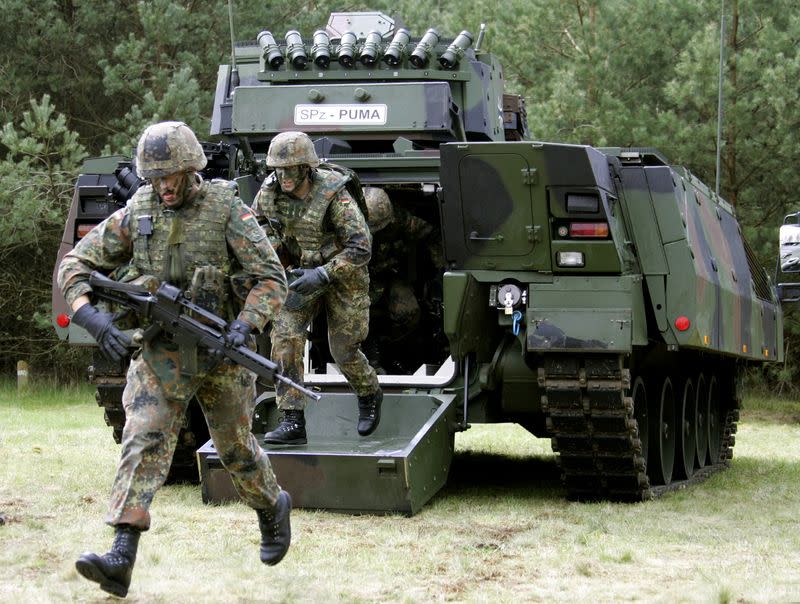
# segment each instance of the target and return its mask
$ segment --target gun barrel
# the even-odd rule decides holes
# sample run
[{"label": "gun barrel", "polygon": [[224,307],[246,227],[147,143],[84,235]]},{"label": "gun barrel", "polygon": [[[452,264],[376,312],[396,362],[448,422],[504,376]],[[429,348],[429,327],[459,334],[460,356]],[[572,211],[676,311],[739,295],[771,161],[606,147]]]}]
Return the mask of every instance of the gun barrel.
[{"label": "gun barrel", "polygon": [[321,395],[305,387],[300,385],[286,377],[280,374],[275,373],[274,378],[280,381],[297,390],[313,400],[318,401],[321,399]]},{"label": "gun barrel", "polygon": [[229,358],[238,364],[248,369],[260,377],[272,382],[276,381],[280,381],[293,388],[316,401],[320,401],[321,395],[295,382],[277,371],[278,367],[275,363],[243,345],[242,347],[226,348]]}]

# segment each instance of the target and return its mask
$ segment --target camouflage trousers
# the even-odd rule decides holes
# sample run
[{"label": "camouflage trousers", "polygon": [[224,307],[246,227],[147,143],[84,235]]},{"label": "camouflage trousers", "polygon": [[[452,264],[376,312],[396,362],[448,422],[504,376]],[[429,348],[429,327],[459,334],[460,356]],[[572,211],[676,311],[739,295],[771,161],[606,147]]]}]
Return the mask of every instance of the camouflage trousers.
[{"label": "camouflage trousers", "polygon": [[[176,382],[164,384],[148,361],[140,355],[133,359],[129,368],[123,398],[126,421],[122,437],[122,452],[113,486],[106,522],[111,525],[128,524],[146,531],[150,524],[149,508],[155,494],[166,479],[189,398],[185,396],[174,396]],[[269,509],[274,505],[280,490],[268,458],[251,432],[251,417],[254,405],[254,375],[238,366],[222,364],[201,379],[195,394],[207,421],[210,434],[221,461],[230,474],[237,491],[245,503],[254,509]],[[191,378],[182,378],[181,382],[193,382]]]},{"label": "camouflage trousers", "polygon": [[[352,388],[358,396],[373,394],[379,390],[378,379],[374,369],[370,366],[360,347],[367,334],[369,326],[369,286],[366,272],[359,278],[334,284],[328,287],[323,295],[298,306],[287,301],[273,322],[271,337],[272,346],[271,353],[272,360],[282,366],[286,375],[296,382],[303,382],[303,358],[308,326],[324,307],[326,313],[328,328],[328,343],[334,360]],[[276,385],[277,405],[279,409],[304,409],[306,402],[305,396],[279,382]]]},{"label": "camouflage trousers", "polygon": [[420,321],[421,309],[413,288],[410,284],[399,279],[376,279],[371,276],[369,293],[371,305],[370,314],[370,336],[373,331],[387,334],[391,332],[395,337],[401,337],[416,328]]}]

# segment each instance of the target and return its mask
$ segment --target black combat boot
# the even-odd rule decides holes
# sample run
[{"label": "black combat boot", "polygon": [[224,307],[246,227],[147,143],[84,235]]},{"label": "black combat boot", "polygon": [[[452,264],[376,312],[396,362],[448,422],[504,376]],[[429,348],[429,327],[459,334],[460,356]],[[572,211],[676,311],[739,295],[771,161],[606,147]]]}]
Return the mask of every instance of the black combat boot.
[{"label": "black combat boot", "polygon": [[307,439],[305,425],[304,410],[292,410],[291,409],[283,411],[283,418],[277,427],[264,435],[264,443],[269,444],[277,444],[292,445],[307,444]]},{"label": "black combat boot", "polygon": [[281,490],[273,510],[256,510],[261,533],[260,558],[263,563],[269,565],[275,565],[282,560],[289,548],[291,539],[290,515],[291,507],[291,498],[288,492]]},{"label": "black combat boot", "polygon": [[99,583],[101,589],[118,597],[126,597],[129,587],[140,535],[140,531],[128,525],[118,525],[116,529],[114,541],[109,552],[101,556],[88,552],[83,553],[76,562],[76,568],[79,574],[91,581]]},{"label": "black combat boot", "polygon": [[361,436],[371,435],[378,426],[380,419],[381,404],[383,397],[382,390],[379,389],[375,394],[358,397],[359,419],[357,428],[358,432]]}]

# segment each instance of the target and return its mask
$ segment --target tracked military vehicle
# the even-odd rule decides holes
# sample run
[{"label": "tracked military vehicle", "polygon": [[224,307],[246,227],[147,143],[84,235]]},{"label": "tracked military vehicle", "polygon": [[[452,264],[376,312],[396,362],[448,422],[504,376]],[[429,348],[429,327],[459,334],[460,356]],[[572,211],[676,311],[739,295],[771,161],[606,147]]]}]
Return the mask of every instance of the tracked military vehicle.
[{"label": "tracked military vehicle", "polygon": [[[442,218],[445,252],[452,268],[444,277],[445,328],[453,356],[477,374],[469,378],[473,417],[518,421],[536,435],[550,437],[561,464],[567,492],[572,496],[638,500],[684,485],[726,465],[731,456],[741,396],[741,372],[747,365],[783,360],[782,316],[776,290],[741,234],[733,209],[684,168],[670,165],[656,150],[606,149],[548,143],[450,144],[442,146]],[[491,338],[486,336],[489,323],[495,325]],[[494,199],[490,211],[484,200]]]},{"label": "tracked military vehicle", "polygon": [[[418,36],[378,13],[339,13],[317,32],[261,32],[256,40],[235,45],[232,64],[219,67],[211,133],[219,143],[208,147],[223,175],[237,180],[242,197],[251,200],[266,174],[263,161],[270,141],[279,131],[302,130],[310,134],[321,159],[354,169],[363,185],[382,188],[394,204],[434,225],[442,263],[433,258],[429,247],[411,244],[398,253],[397,277],[411,285],[421,311],[417,325],[399,334],[379,322],[384,410],[380,427],[367,439],[355,431],[354,397],[330,356],[321,319],[311,326],[304,383],[322,393],[322,400],[306,407],[308,445],[267,448],[279,480],[299,506],[374,512],[415,512],[446,483],[456,432],[475,422],[517,422],[537,436],[550,438],[560,461],[568,496],[638,501],[695,481],[725,466],[731,454],[741,395],[741,372],[746,366],[782,359],[782,316],[775,289],[743,239],[733,209],[687,171],[648,149],[605,149],[529,141],[522,98],[504,93],[502,67],[483,47],[483,35],[465,31],[448,39],[432,28]],[[198,450],[204,501],[218,502],[237,496],[209,441]],[[259,435],[274,426],[274,393],[263,391],[252,428]]]}]

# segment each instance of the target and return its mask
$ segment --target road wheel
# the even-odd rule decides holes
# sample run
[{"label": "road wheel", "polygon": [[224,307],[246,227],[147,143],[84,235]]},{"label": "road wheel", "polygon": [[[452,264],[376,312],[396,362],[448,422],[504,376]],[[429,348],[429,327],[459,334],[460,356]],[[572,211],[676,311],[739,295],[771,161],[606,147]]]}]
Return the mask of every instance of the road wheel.
[{"label": "road wheel", "polygon": [[667,485],[671,482],[675,457],[676,433],[676,421],[674,393],[672,382],[669,377],[664,377],[661,381],[653,399],[650,426],[648,472],[653,485]]},{"label": "road wheel", "polygon": [[677,476],[682,479],[691,477],[694,472],[696,451],[697,447],[696,430],[697,404],[696,393],[693,380],[688,377],[684,382],[680,407],[681,411],[679,416],[680,420],[678,425],[679,431],[677,435],[677,452],[676,459],[678,463],[676,470]]},{"label": "road wheel", "polygon": [[708,384],[702,371],[698,376],[696,384],[696,409],[697,413],[696,422],[696,438],[697,442],[696,453],[696,459],[697,467],[701,468],[707,465],[708,445],[708,429],[707,425],[708,421],[707,416]]}]

